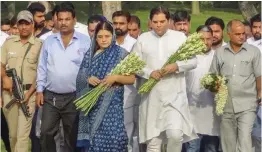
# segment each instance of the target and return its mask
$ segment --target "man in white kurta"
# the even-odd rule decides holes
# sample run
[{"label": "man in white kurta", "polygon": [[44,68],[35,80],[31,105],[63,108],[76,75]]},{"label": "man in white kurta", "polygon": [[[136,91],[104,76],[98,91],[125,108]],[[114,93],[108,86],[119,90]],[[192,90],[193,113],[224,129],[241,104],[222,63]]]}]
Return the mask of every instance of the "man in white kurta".
[{"label": "man in white kurta", "polygon": [[186,72],[186,85],[190,111],[194,126],[194,129],[198,134],[200,138],[191,141],[186,144],[186,152],[200,152],[200,146],[204,139],[206,139],[204,143],[205,144],[204,148],[205,152],[218,152],[219,140],[218,135],[219,137],[219,127],[220,123],[219,117],[215,113],[215,107],[214,94],[208,90],[201,87],[200,79],[206,74],[210,72],[209,71],[215,51],[211,49],[212,45],[212,31],[210,27],[201,25],[196,31],[203,34],[203,38],[205,43],[207,47],[207,52],[203,55],[196,55],[197,61],[197,68],[190,71]]},{"label": "man in white kurta", "polygon": [[[251,27],[251,32],[253,36],[254,37],[250,37],[252,38],[247,39],[247,43],[252,45],[258,47],[261,53],[262,53],[262,49],[261,30],[261,16],[262,15],[258,14],[254,16],[250,19]],[[257,117],[255,121],[252,133],[252,141],[253,151],[256,152],[261,152],[261,103],[260,106],[257,110]]]},{"label": "man in white kurta", "polygon": [[[168,74],[163,76],[150,92],[141,96],[142,101],[139,107],[139,143],[147,143],[147,152],[160,152],[163,141],[167,141],[167,152],[181,152],[182,141],[187,141],[193,138],[193,125],[191,121],[186,93],[185,76],[184,72],[196,68],[196,59],[194,58],[184,62],[177,62],[174,64],[167,65],[164,71],[173,71]],[[168,11],[162,7],[160,8],[154,8],[151,12],[151,25],[153,30],[142,34],[138,39],[133,49],[140,57],[140,58],[146,62],[146,66],[140,76],[146,79],[152,77],[156,79],[159,71],[170,55],[177,51],[179,47],[186,41],[186,37],[184,33],[168,29],[170,15]],[[159,11],[162,13],[153,13]]]},{"label": "man in white kurta", "polygon": [[[138,152],[135,150],[133,150],[133,145],[134,125],[134,111],[135,99],[137,95],[137,91],[135,87],[135,85],[125,85],[124,88],[124,122],[128,137],[129,141],[128,144],[128,151],[131,152]],[[128,24],[130,20],[130,15],[128,12],[122,11],[117,11],[113,13],[112,17],[113,23],[116,33],[116,44],[120,46],[129,52],[132,50],[133,46],[136,42],[136,39],[132,38],[128,33]]]},{"label": "man in white kurta", "polygon": [[[137,90],[135,87],[135,85],[125,85],[124,88],[124,119],[125,127],[128,135],[129,141],[132,137],[133,139],[134,129],[135,131],[134,124],[134,109],[135,101],[137,94]],[[127,33],[124,40],[122,44],[115,43],[125,49],[126,51],[130,52],[132,49],[136,41],[137,40],[133,38],[128,34]],[[130,149],[129,152],[137,152],[132,150],[131,151],[131,146],[129,149]],[[133,143],[132,145],[133,140],[132,138],[131,142],[132,140],[130,147],[131,145],[133,149]]]}]

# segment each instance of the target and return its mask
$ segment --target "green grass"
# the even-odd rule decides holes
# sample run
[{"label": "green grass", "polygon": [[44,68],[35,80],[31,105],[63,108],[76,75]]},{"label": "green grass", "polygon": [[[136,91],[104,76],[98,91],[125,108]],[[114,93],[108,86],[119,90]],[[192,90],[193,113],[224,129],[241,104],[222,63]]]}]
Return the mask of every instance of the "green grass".
[{"label": "green grass", "polygon": [[1,152],[6,152],[4,144],[2,140],[1,141]]}]

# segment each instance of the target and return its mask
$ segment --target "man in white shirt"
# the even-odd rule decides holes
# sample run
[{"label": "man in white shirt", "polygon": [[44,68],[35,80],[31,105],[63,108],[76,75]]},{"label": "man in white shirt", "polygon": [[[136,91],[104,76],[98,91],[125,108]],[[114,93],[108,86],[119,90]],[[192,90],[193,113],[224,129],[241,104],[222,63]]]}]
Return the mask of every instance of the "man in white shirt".
[{"label": "man in white shirt", "polygon": [[[261,16],[262,15],[258,14],[254,16],[250,19],[251,28],[251,32],[253,36],[247,40],[248,43],[255,46],[259,48],[261,53],[262,53],[262,48],[261,31]],[[252,142],[253,148],[255,152],[260,152],[261,150],[261,104],[260,102],[260,107],[258,108],[257,117],[255,121],[252,133]],[[260,108],[260,112],[259,110]]]},{"label": "man in white shirt", "polygon": [[181,152],[182,146],[182,142],[186,142],[196,138],[196,134],[193,131],[193,125],[190,118],[190,113],[186,93],[185,75],[184,72],[194,69],[197,64],[196,57],[186,61],[179,61],[173,64],[169,64],[160,72],[161,68],[167,60],[170,55],[177,51],[180,46],[185,42],[187,38],[184,33],[168,29],[169,25],[170,14],[166,8],[160,7],[152,9],[150,13],[151,26],[153,30],[140,35],[133,49],[140,57],[140,58],[146,62],[146,66],[143,71],[139,76],[148,79],[151,77],[155,79],[160,80],[150,92],[142,95],[141,96],[142,101],[139,107],[139,143],[147,143],[147,152],[160,152],[162,144],[167,142],[167,152]]},{"label": "man in white shirt", "polygon": [[[131,17],[129,12],[121,11],[117,11],[113,13],[112,18],[116,34],[116,44],[120,46],[125,49],[126,49],[126,51],[130,52],[136,42],[136,39],[132,38],[128,33],[128,24],[130,20],[130,16]],[[133,141],[134,127],[134,109],[135,99],[137,95],[137,91],[134,85],[126,85],[124,89],[124,120],[125,126],[129,140],[128,147],[128,152],[132,152],[133,147],[132,145]]]},{"label": "man in white shirt", "polygon": [[180,31],[184,33],[185,33],[186,36],[190,36],[189,35],[191,24],[190,22],[191,18],[191,17],[187,11],[179,11],[181,10],[177,11],[172,15],[173,26],[173,30]]},{"label": "man in white shirt", "polygon": [[88,28],[87,25],[83,24],[79,22],[76,22],[75,26],[74,27],[76,31],[86,35],[89,36],[87,28]]},{"label": "man in white shirt", "polygon": [[200,80],[203,76],[209,72],[210,67],[213,57],[215,51],[211,49],[213,40],[212,39],[212,32],[211,28],[205,25],[202,25],[197,28],[197,32],[203,34],[203,39],[207,47],[207,52],[203,55],[196,55],[197,61],[197,68],[190,71],[186,72],[186,81],[187,95],[189,102],[189,106],[191,114],[192,119],[194,124],[194,129],[198,134],[199,138],[191,141],[185,144],[186,152],[200,152],[200,146],[204,144],[204,152],[217,152],[219,144],[219,117],[215,113],[215,107],[214,94],[208,90],[201,87]]},{"label": "man in white shirt", "polygon": [[223,32],[225,25],[224,26],[224,21],[221,19],[213,16],[211,17],[210,17],[206,20],[205,25],[209,26],[212,30],[213,32],[213,38],[212,49],[215,50],[220,47],[226,45],[226,44],[223,40]]},{"label": "man in white shirt", "polygon": [[247,40],[248,43],[253,45],[259,48],[261,51],[262,53],[262,47],[261,32],[262,34],[261,29],[261,16],[262,15],[258,14],[256,15],[250,19],[251,28],[251,32],[253,36],[254,37],[252,37],[248,39]]}]

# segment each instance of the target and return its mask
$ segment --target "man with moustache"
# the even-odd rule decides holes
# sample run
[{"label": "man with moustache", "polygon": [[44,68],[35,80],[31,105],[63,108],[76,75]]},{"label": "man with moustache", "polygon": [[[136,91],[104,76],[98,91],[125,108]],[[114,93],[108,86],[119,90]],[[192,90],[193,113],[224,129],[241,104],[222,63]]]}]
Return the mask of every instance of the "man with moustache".
[{"label": "man with moustache", "polygon": [[[247,40],[248,43],[255,46],[259,48],[262,54],[262,49],[261,32],[261,16],[262,15],[258,14],[254,16],[250,19],[252,37]],[[260,152],[261,150],[261,102],[258,104],[260,104],[257,110],[257,116],[254,125],[252,133],[252,142],[255,152]]]},{"label": "man with moustache", "polygon": [[248,43],[253,45],[257,47],[262,51],[262,50],[261,46],[262,48],[261,33],[262,33],[261,30],[261,16],[262,15],[258,14],[254,16],[250,19],[251,28],[251,32],[253,36],[254,37],[249,38],[247,41]]},{"label": "man with moustache", "polygon": [[57,11],[59,7],[59,5],[55,5],[55,6],[51,12],[52,18],[52,20],[54,24],[54,26],[52,30],[46,33],[41,36],[40,35],[40,39],[42,39],[44,41],[47,37],[51,35],[59,32],[59,28],[57,22]]},{"label": "man with moustache", "polygon": [[206,20],[205,25],[209,26],[212,29],[213,33],[213,40],[212,49],[215,50],[222,46],[226,45],[226,44],[223,39],[223,32],[225,25],[224,26],[224,21],[221,19],[213,16],[211,17],[210,17]]},{"label": "man with moustache", "polygon": [[45,10],[46,10],[44,6],[44,5],[39,2],[34,2],[26,9],[29,11],[33,14],[35,26],[34,31],[34,35],[38,38],[42,35],[50,31],[50,30],[45,27]]},{"label": "man with moustache", "polygon": [[191,25],[190,24],[191,17],[187,11],[177,11],[173,14],[175,15],[172,15],[173,18],[172,19],[174,24],[173,29],[174,30],[183,32],[186,36],[189,36],[190,28]]},{"label": "man with moustache", "polygon": [[133,46],[136,41],[135,39],[131,37],[128,33],[128,23],[130,22],[131,16],[129,12],[121,11],[117,11],[113,13],[112,17],[113,23],[115,30],[117,45],[118,45],[124,48],[129,52],[130,52]]},{"label": "man with moustache", "polygon": [[[34,36],[32,32],[34,27],[33,15],[28,11],[20,11],[17,16],[17,27],[20,34],[19,35],[10,36],[5,42],[1,48],[1,76],[3,84],[3,93],[2,95],[3,99],[4,107],[9,103],[12,98],[12,80],[6,74],[6,69],[15,68],[18,76],[20,77],[22,82],[25,95],[24,101],[19,102],[26,102],[29,108],[29,112],[34,116],[35,108],[35,90],[36,72],[39,54],[42,45],[42,41]],[[27,119],[22,112],[18,104],[14,104],[10,109],[2,108],[7,121],[9,129],[9,136],[11,148],[11,152],[28,152],[29,148],[29,136],[31,128],[32,122],[32,116]]]},{"label": "man with moustache", "polygon": [[[128,23],[130,22],[130,18],[131,16],[129,12],[123,11],[117,11],[112,14],[113,25],[115,29],[116,39],[116,44],[120,46],[125,49],[126,49],[126,51],[130,52],[134,45],[136,41],[136,39],[132,38],[128,33]],[[129,140],[128,147],[128,152],[132,152],[132,146],[134,130],[134,109],[135,99],[137,95],[137,91],[134,85],[125,85],[124,90],[124,120],[125,126]]]},{"label": "man with moustache", "polygon": [[261,99],[261,54],[258,48],[245,42],[245,28],[243,23],[239,20],[231,20],[227,25],[227,32],[230,39],[228,44],[216,50],[211,66],[210,71],[211,73],[220,74],[226,77],[228,90],[228,98],[224,108],[224,112],[221,117],[220,131],[221,137],[222,150],[225,152],[252,152],[251,134],[255,118],[256,118],[256,110],[258,106],[257,101],[259,99]]},{"label": "man with moustache", "polygon": [[[40,37],[41,40],[45,41],[47,38],[49,36],[59,32],[59,29],[57,21],[57,12],[60,6],[58,5],[56,5],[51,12],[52,16],[52,21],[54,22],[54,26],[52,30],[48,32],[41,36]],[[61,120],[59,130],[55,137],[56,147],[57,152],[63,152],[64,144],[64,140],[63,127],[62,122]],[[42,106],[38,111],[36,123],[36,133],[35,133],[38,138],[40,138],[41,130],[40,126],[41,128],[42,111]],[[34,151],[40,151],[40,145],[38,150],[35,149]],[[40,140],[38,140],[39,146],[40,144]]]},{"label": "man with moustache", "polygon": [[65,2],[60,4],[57,13],[57,21],[59,32],[48,37],[44,42],[40,55],[39,63],[37,71],[37,97],[36,102],[39,107],[43,106],[40,141],[41,145],[41,152],[56,152],[56,144],[54,138],[59,129],[60,120],[62,120],[64,131],[64,147],[63,152],[74,152],[76,147],[78,123],[78,112],[73,102],[76,98],[76,77],[83,58],[90,46],[90,38],[74,29],[74,25],[76,24],[76,20],[74,7],[68,4],[70,2]]}]

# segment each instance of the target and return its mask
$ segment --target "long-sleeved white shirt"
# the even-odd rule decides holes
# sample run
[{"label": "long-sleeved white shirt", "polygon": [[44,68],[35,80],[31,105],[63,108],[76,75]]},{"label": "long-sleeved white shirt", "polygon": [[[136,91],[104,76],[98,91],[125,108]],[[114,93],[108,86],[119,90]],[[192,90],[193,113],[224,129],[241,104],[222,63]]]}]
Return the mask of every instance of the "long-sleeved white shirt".
[{"label": "long-sleeved white shirt", "polygon": [[198,55],[196,56],[197,60],[197,68],[194,69],[190,71],[186,72],[186,81],[187,95],[190,109],[191,117],[194,123],[194,128],[197,133],[202,134],[216,136],[220,135],[219,134],[219,118],[215,113],[215,107],[214,96],[215,94],[206,89],[202,87],[201,88],[200,80],[205,74],[209,73],[210,65],[211,65],[214,54],[214,50],[211,50],[211,51],[204,55]]}]

